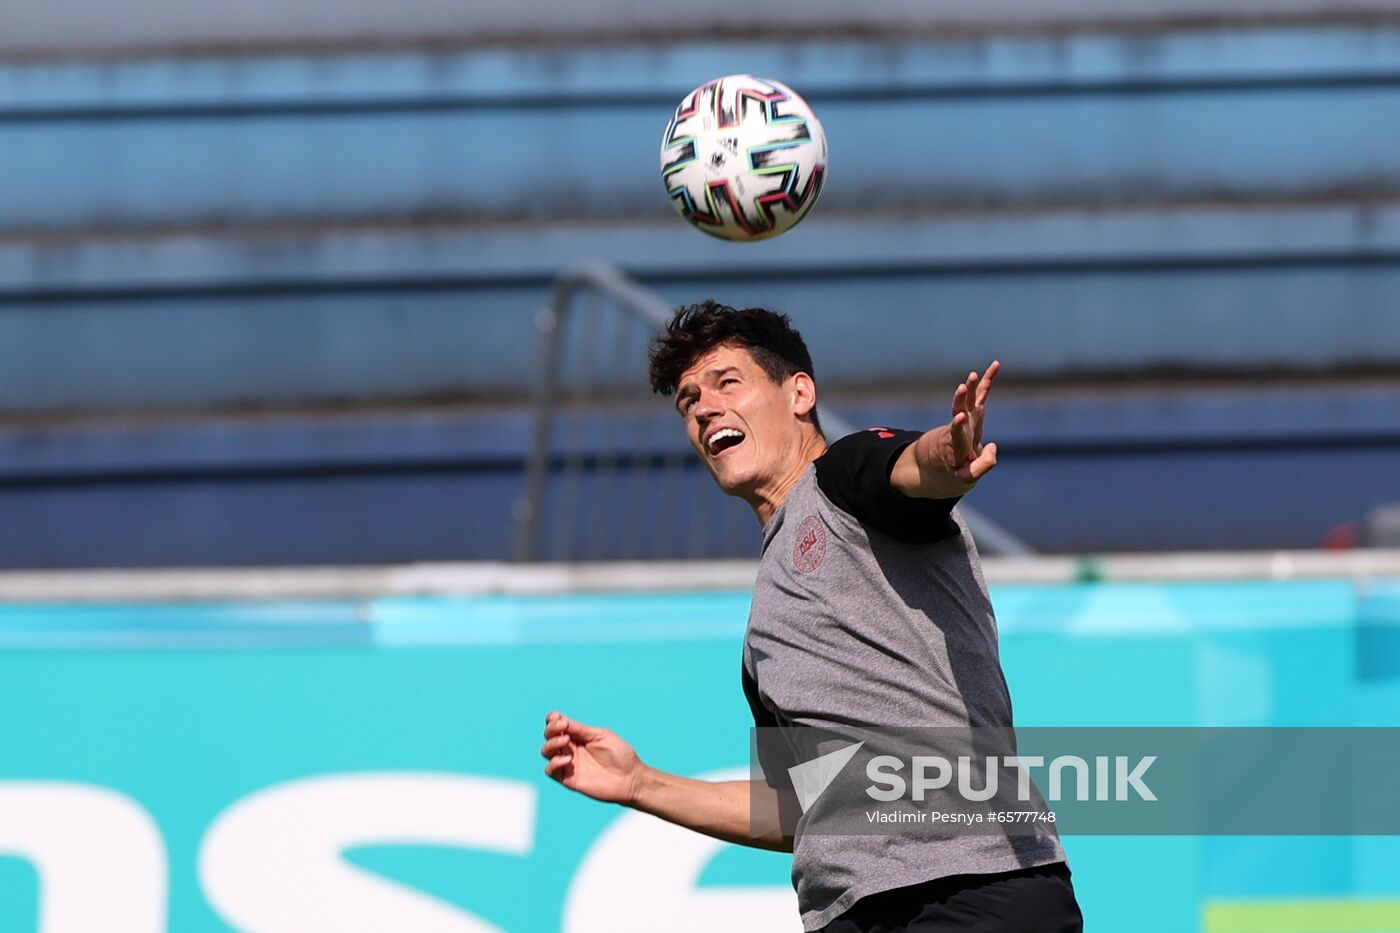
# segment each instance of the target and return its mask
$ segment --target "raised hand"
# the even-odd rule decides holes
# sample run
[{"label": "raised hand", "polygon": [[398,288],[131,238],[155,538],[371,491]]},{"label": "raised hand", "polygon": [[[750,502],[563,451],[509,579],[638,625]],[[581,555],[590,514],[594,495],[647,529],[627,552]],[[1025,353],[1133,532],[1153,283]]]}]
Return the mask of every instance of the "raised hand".
[{"label": "raised hand", "polygon": [[973,370],[955,392],[952,407],[952,419],[948,425],[951,447],[945,458],[945,463],[961,481],[970,485],[976,482],[996,465],[996,444],[989,444],[984,447],[982,441],[986,410],[986,401],[1000,366],[999,361],[993,361],[982,376]]},{"label": "raised hand", "polygon": [[891,474],[891,484],[905,495],[927,498],[956,498],[971,490],[982,477],[997,465],[997,446],[982,441],[987,399],[1000,367],[999,362],[993,360],[983,375],[973,371],[955,390],[950,422],[925,433],[900,456]]},{"label": "raised hand", "polygon": [[545,774],[567,787],[597,800],[627,804],[635,803],[638,783],[646,767],[630,745],[609,730],[588,726],[570,719],[557,711],[547,714],[541,755],[547,760]]}]

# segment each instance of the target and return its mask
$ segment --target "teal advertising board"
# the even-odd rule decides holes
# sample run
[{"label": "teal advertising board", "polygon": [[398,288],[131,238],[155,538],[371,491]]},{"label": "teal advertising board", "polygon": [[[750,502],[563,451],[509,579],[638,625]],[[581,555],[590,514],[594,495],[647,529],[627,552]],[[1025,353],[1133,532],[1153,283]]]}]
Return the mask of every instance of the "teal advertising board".
[{"label": "teal advertising board", "polygon": [[[0,748],[0,929],[22,933],[412,930],[416,933],[799,929],[785,855],[729,847],[630,812],[579,798],[544,778],[538,753],[544,714],[552,709],[616,730],[657,767],[694,776],[747,775],[750,720],[739,686],[739,649],[748,606],[747,592],[399,599],[335,602],[0,607],[0,702],[6,729]],[[1004,664],[1020,725],[1400,725],[1400,586],[1316,582],[996,587]],[[1076,884],[1091,929],[1223,933],[1400,929],[1400,840],[1388,837],[1065,837]]]}]

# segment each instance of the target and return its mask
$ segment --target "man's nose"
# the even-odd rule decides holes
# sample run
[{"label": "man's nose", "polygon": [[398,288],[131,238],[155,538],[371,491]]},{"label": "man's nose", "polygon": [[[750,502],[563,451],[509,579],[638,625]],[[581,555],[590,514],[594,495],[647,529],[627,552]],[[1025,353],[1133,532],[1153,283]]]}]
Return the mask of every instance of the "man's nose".
[{"label": "man's nose", "polygon": [[695,407],[697,420],[705,420],[716,416],[722,413],[722,409],[717,403],[717,399],[713,394],[702,392],[698,398]]}]

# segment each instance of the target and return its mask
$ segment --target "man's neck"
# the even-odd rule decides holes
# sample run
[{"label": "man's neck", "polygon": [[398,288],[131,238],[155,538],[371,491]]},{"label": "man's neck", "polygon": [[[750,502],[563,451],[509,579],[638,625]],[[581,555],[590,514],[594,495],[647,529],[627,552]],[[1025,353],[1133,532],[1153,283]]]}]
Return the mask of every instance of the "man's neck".
[{"label": "man's neck", "polygon": [[769,488],[755,492],[753,497],[745,497],[761,524],[765,526],[785,500],[812,462],[824,453],[828,445],[824,437],[817,433],[806,441],[789,469]]}]

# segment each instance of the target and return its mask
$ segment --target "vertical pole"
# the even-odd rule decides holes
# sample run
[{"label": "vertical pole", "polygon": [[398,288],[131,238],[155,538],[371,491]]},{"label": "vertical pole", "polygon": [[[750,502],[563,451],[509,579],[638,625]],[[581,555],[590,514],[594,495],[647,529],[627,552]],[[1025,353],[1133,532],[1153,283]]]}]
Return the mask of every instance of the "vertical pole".
[{"label": "vertical pole", "polygon": [[573,285],[556,289],[551,306],[540,311],[535,322],[544,344],[542,366],[538,387],[535,429],[524,495],[517,501],[514,511],[517,526],[516,561],[531,561],[539,559],[539,534],[552,438],[564,317],[574,292]]}]

